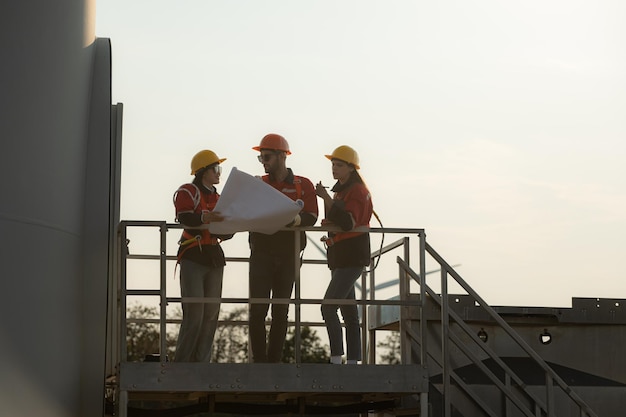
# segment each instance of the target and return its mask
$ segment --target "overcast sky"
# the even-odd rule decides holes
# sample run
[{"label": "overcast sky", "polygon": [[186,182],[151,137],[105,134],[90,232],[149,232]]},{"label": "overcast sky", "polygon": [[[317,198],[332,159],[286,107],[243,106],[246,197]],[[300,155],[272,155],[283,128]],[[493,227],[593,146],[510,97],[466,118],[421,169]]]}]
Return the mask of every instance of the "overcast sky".
[{"label": "overcast sky", "polygon": [[[425,228],[428,241],[451,264],[460,264],[458,271],[490,305],[569,306],[571,297],[626,298],[626,277],[623,258],[626,252],[626,36],[624,1],[401,1],[187,0],[178,2],[155,0],[98,0],[96,35],[112,39],[113,101],[124,103],[121,215],[123,220],[174,220],[172,194],[180,184],[190,181],[189,162],[196,151],[210,148],[225,158],[222,186],[232,166],[254,175],[263,173],[252,149],[267,132],[285,135],[293,150],[287,161],[296,173],[331,186],[330,162],[322,156],[343,143],[354,147],[361,156],[362,173],[373,195],[374,206],[385,227]],[[320,288],[325,289],[328,271],[321,271]]]}]

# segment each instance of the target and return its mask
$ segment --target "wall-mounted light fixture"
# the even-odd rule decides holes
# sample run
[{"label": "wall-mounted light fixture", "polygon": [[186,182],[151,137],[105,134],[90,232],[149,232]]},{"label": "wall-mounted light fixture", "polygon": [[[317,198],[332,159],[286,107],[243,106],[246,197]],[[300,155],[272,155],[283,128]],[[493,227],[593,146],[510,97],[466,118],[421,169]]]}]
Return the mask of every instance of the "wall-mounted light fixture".
[{"label": "wall-mounted light fixture", "polygon": [[544,329],[543,333],[540,334],[539,338],[540,342],[544,345],[546,345],[550,344],[552,340],[552,336],[548,331],[547,329]]},{"label": "wall-mounted light fixture", "polygon": [[483,342],[487,342],[488,338],[488,334],[487,333],[484,329],[485,328],[481,328],[477,335]]}]

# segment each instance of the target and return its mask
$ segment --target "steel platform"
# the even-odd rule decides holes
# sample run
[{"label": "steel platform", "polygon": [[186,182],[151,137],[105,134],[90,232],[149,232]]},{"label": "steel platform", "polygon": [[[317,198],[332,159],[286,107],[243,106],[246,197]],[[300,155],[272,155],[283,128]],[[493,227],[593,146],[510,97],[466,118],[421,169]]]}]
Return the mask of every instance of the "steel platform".
[{"label": "steel platform", "polygon": [[127,404],[150,403],[152,407],[195,407],[191,403],[196,402],[206,412],[265,414],[340,414],[406,408],[409,403],[416,404],[419,394],[428,392],[428,375],[420,365],[342,365],[320,364],[273,364],[142,362],[120,363],[119,381],[120,399],[119,416],[133,415]]}]

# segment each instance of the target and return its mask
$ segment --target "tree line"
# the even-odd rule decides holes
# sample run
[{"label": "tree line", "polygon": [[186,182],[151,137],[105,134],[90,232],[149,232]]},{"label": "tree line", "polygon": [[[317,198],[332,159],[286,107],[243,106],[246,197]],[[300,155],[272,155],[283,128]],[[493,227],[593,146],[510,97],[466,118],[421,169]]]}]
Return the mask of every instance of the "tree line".
[{"label": "tree line", "polygon": [[[211,359],[214,363],[248,363],[248,345],[247,306],[220,313],[220,323],[216,331]],[[131,362],[148,360],[159,352],[160,333],[158,324],[146,320],[159,318],[158,307],[136,304],[128,307],[127,317],[131,319],[127,325],[126,341],[127,345],[127,360]],[[300,330],[300,355],[302,363],[328,363],[330,356],[330,351],[328,345],[323,345],[317,331],[307,326],[302,326]],[[393,332],[376,344],[382,353],[378,356],[378,363],[385,364],[396,364],[400,362],[399,336],[397,332]],[[295,339],[295,328],[289,328],[283,350],[283,363],[295,363],[296,352]],[[175,358],[175,351],[178,326],[168,325],[165,337],[166,354],[169,359]],[[182,319],[182,311],[179,306],[169,319]]]}]

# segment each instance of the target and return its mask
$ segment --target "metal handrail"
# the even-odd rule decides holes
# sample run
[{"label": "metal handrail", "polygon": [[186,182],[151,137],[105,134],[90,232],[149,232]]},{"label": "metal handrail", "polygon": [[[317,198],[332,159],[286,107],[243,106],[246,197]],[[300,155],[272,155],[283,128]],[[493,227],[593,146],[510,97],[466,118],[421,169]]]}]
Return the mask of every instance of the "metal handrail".
[{"label": "metal handrail", "polygon": [[[446,337],[453,341],[457,347],[463,351],[485,374],[520,410],[529,417],[534,417],[526,411],[516,397],[514,397],[512,391],[508,390],[501,382],[465,345],[454,333],[448,332]],[[523,387],[523,381],[485,344],[480,340],[454,311],[448,309],[448,315],[464,330],[467,335],[493,359],[504,370],[506,375],[511,375],[517,384]],[[424,282],[420,280],[418,275],[411,271],[407,264],[398,258],[397,261],[415,281],[426,288],[426,293],[443,309],[443,299],[447,299],[447,295],[442,292],[441,297]],[[545,405],[542,404],[541,400],[528,393],[535,403],[540,405],[541,410],[545,409]],[[483,409],[491,415],[497,415],[485,404],[481,404],[477,402]],[[456,383],[463,380],[452,371],[448,372],[450,377],[454,378]],[[442,369],[446,366],[431,355],[430,358],[434,360]],[[462,385],[465,391],[469,394],[471,390],[464,382]],[[448,268],[442,266],[442,276]],[[442,312],[442,323],[449,323],[443,318],[445,317]],[[477,396],[469,397],[476,402]]]},{"label": "metal handrail", "polygon": [[[481,401],[452,369],[447,364],[450,355],[446,345],[451,341],[479,368],[522,413],[529,417],[543,415],[554,416],[554,382],[578,406],[582,416],[597,417],[595,413],[515,331],[502,317],[479,296],[460,276],[427,242],[425,250],[439,265],[441,269],[441,294],[439,295],[427,285],[423,276],[414,272],[407,263],[398,256],[397,261],[401,269],[423,288],[428,296],[441,308],[442,344],[442,351],[441,360],[429,355],[442,370],[444,389],[444,413],[446,417],[451,415],[449,394],[451,377],[482,410],[492,416],[498,416],[488,405]],[[449,308],[448,303],[447,280],[448,274],[478,303],[531,359],[542,368],[546,375],[546,403],[527,390],[521,378],[502,361],[495,352],[479,339],[459,315]],[[498,364],[505,373],[505,383],[502,383],[462,341],[459,337],[450,331],[448,326],[451,318],[486,354]],[[517,386],[535,405],[535,409],[531,410],[525,407],[514,394],[511,388],[511,378]],[[420,335],[410,332],[411,337],[422,346],[425,344]]]},{"label": "metal handrail", "polygon": [[[579,407],[582,412],[591,417],[598,417],[577,393],[572,390],[569,386],[541,357],[538,353],[533,350],[496,311],[485,302],[435,250],[431,246],[427,244],[426,250],[442,267],[442,271],[445,269],[463,289],[476,300],[481,306],[507,333],[545,372],[547,378],[555,382]],[[554,403],[553,396],[551,397],[548,391],[547,398],[549,399],[548,404]],[[549,392],[552,384],[546,384],[546,388]],[[447,300],[447,293],[445,297]]]},{"label": "metal handrail", "polygon": [[[118,233],[120,247],[122,254],[120,258],[120,269],[119,307],[120,318],[125,318],[127,296],[160,296],[160,316],[158,320],[159,328],[162,335],[166,334],[166,325],[178,321],[166,318],[166,308],[169,303],[186,301],[194,303],[215,302],[231,304],[268,303],[281,304],[293,304],[296,308],[295,320],[289,323],[295,326],[295,343],[299,344],[299,331],[302,324],[323,326],[323,323],[310,322],[303,322],[300,316],[299,308],[303,305],[322,304],[330,303],[338,305],[344,305],[355,304],[364,308],[371,305],[385,305],[407,307],[413,307],[417,305],[416,301],[407,300],[377,300],[373,291],[367,296],[366,292],[362,291],[363,297],[354,301],[307,298],[301,298],[299,292],[299,270],[297,271],[293,298],[250,298],[222,297],[218,298],[196,297],[168,297],[166,293],[166,261],[175,261],[178,257],[166,253],[167,240],[166,235],[169,230],[184,229],[184,225],[162,221],[152,221],[133,220],[120,222]],[[126,264],[127,260],[160,261],[160,289],[127,289],[127,271]],[[158,228],[160,233],[160,241],[159,254],[131,254],[128,246],[129,242],[126,230],[130,227]],[[407,228],[370,228],[362,227],[355,230],[373,233],[399,233],[423,235],[423,229]],[[133,319],[121,319],[118,324],[121,336],[118,341],[119,345],[118,350],[121,361],[126,361],[126,324]],[[405,245],[405,259],[408,259],[408,241],[405,237],[372,253],[372,259]],[[311,226],[311,227],[289,228],[290,231],[307,231],[320,232],[337,231],[338,227],[326,226]],[[159,357],[161,361],[166,361],[166,338],[161,336]],[[302,264],[326,264],[326,260],[314,259],[302,259]],[[248,262],[249,258],[241,257],[226,257],[226,262]],[[361,314],[362,320],[362,333],[365,340],[367,333],[366,314]],[[299,362],[299,350],[296,348],[296,361]],[[363,342],[363,350],[367,349],[367,344]],[[299,240],[299,233],[294,234]],[[373,269],[369,273],[374,274]],[[366,358],[365,351],[363,357]]]},{"label": "metal handrail", "polygon": [[[587,405],[494,309],[490,307],[428,243],[423,229],[407,228],[363,228],[359,230],[374,233],[405,234],[419,237],[417,273],[411,267],[409,237],[404,237],[371,252],[371,266],[375,265],[374,260],[398,249],[402,250],[402,255],[396,258],[399,268],[399,299],[376,299],[375,268],[370,267],[368,281],[365,273],[361,280],[361,298],[353,301],[301,298],[299,268],[296,272],[294,297],[281,299],[229,297],[214,298],[192,297],[168,297],[166,293],[166,262],[176,260],[176,256],[166,255],[166,234],[171,229],[183,229],[183,225],[161,221],[122,221],[119,230],[120,259],[119,300],[119,358],[126,361],[126,323],[134,321],[126,318],[126,296],[131,295],[160,296],[160,316],[157,320],[162,336],[166,331],[166,324],[181,321],[166,318],[166,307],[169,302],[216,302],[236,304],[265,303],[294,304],[296,311],[295,320],[288,323],[296,328],[295,337],[296,347],[300,342],[299,328],[304,324],[324,326],[322,322],[307,322],[302,320],[300,310],[302,305],[331,303],[340,305],[355,304],[364,309],[368,306],[397,306],[401,311],[399,323],[401,338],[407,336],[419,345],[418,361],[425,369],[429,359],[442,369],[443,384],[444,416],[451,417],[451,380],[467,394],[471,400],[487,414],[494,417],[498,415],[478,396],[472,395],[471,388],[455,373],[450,364],[450,345],[454,344],[491,379],[495,386],[527,417],[554,416],[554,388],[555,384],[569,396],[581,411],[581,416],[598,417]],[[448,305],[448,284],[449,276],[478,302],[504,331],[542,368],[546,376],[546,402],[527,390],[523,382],[471,329]],[[129,259],[160,261],[160,289],[127,289],[126,263]],[[160,232],[160,247],[158,255],[140,254],[130,254],[128,250],[127,227],[158,227]],[[431,299],[441,307],[441,357],[435,357],[429,352],[427,322],[423,309],[427,298]],[[449,327],[450,320],[454,321],[476,344],[505,371],[504,383],[484,365]],[[363,355],[364,361],[375,362],[375,331],[367,330],[367,314],[361,314],[362,319]],[[427,254],[438,263],[441,273],[441,295],[437,294],[426,282],[426,260]],[[401,344],[401,355],[402,363],[410,364],[415,358],[411,342]],[[292,231],[328,232],[337,228],[315,226],[288,229]],[[413,307],[418,308],[419,328],[415,331],[410,324],[415,319],[408,310]],[[521,392],[534,404],[534,411],[526,407],[515,394]],[[410,293],[410,281],[418,282],[420,295],[418,300]],[[421,412],[426,416],[428,393],[422,393],[420,398]],[[160,340],[160,361],[166,361],[165,337]],[[302,264],[325,264],[326,260],[314,259],[302,259]],[[227,262],[249,262],[247,257],[226,257]],[[296,361],[300,362],[299,349],[296,349]],[[294,233],[297,243],[300,233]],[[151,318],[143,322],[152,322]]]}]

